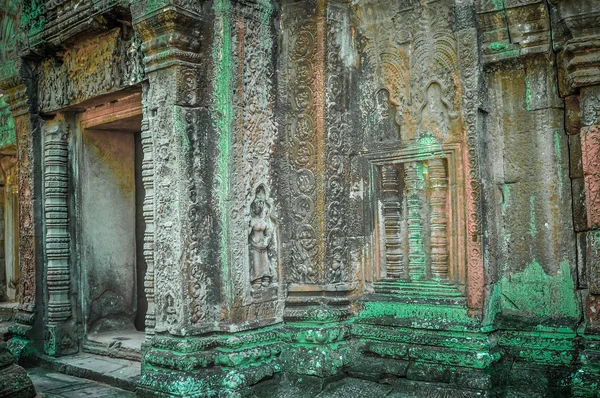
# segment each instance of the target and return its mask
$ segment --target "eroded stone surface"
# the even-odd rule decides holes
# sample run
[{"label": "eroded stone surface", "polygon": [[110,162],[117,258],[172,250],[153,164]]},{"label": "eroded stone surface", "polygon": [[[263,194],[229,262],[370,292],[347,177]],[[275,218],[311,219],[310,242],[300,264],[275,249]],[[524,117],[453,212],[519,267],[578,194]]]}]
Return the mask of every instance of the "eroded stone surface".
[{"label": "eroded stone surface", "polygon": [[20,360],[42,358],[58,367],[113,380],[117,361],[103,362],[89,353],[139,360],[124,382],[143,396],[399,396],[596,396],[600,371],[598,340],[600,333],[600,193],[600,6],[593,0],[401,0],[296,0],[27,1],[3,0],[1,13],[0,76],[0,155],[10,148],[17,164],[10,177],[19,199],[19,282],[14,289],[20,306],[10,329],[10,348]]}]

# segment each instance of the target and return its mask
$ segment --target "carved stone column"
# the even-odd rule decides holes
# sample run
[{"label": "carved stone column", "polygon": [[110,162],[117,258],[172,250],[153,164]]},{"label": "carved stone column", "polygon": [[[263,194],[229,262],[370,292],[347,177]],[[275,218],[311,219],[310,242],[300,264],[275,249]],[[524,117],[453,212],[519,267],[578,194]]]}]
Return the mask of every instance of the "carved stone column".
[{"label": "carved stone column", "polygon": [[402,202],[400,190],[400,180],[397,167],[394,165],[381,166],[381,181],[382,191],[383,213],[385,233],[385,274],[382,278],[395,280],[403,278],[405,273],[405,268],[402,243]]},{"label": "carved stone column", "polygon": [[448,206],[447,202],[448,196],[448,180],[446,166],[443,160],[439,158],[429,161],[429,169],[431,189],[430,212],[430,216],[432,264],[432,277],[437,280],[443,280],[448,278],[448,259],[447,236],[447,228]]},{"label": "carved stone column", "polygon": [[408,272],[411,280],[418,280],[424,277],[426,272],[426,256],[423,247],[423,233],[422,204],[425,203],[424,198],[424,178],[422,172],[423,166],[421,162],[411,162],[405,165],[405,178],[408,206],[407,223],[409,247]]},{"label": "carved stone column", "polygon": [[77,340],[69,320],[72,315],[72,308],[70,292],[71,286],[69,210],[69,155],[68,128],[63,116],[59,114],[52,121],[47,121],[44,127],[44,195],[45,236],[45,287],[47,298],[45,313],[46,334],[44,351],[50,355],[60,355],[77,352]]}]

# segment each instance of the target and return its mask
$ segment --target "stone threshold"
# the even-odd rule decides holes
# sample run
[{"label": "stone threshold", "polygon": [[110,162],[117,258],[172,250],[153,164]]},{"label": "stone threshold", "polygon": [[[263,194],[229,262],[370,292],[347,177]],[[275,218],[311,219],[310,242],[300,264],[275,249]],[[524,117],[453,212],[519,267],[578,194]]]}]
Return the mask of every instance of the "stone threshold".
[{"label": "stone threshold", "polygon": [[114,358],[86,353],[82,353],[73,355],[61,357],[52,357],[45,355],[40,355],[40,366],[44,368],[68,375],[99,382],[128,391],[135,391],[141,375],[141,363],[137,361],[133,361],[119,358]]},{"label": "stone threshold", "polygon": [[82,345],[82,351],[87,353],[135,361],[141,361],[141,346],[145,339],[144,332],[128,330],[122,330],[100,333],[94,333],[88,334],[87,338]]}]

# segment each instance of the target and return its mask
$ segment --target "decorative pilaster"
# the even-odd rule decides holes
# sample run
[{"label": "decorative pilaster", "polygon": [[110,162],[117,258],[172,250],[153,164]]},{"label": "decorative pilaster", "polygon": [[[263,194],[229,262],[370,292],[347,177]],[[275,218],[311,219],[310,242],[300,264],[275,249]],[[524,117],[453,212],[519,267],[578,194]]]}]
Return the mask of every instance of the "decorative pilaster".
[{"label": "decorative pilaster", "polygon": [[134,5],[134,26],[140,37],[144,54],[144,65],[148,83],[143,92],[143,118],[141,135],[143,152],[142,175],[145,192],[143,216],[146,224],[144,239],[144,255],[148,266],[145,278],[145,290],[148,300],[148,310],[146,316],[146,329],[149,340],[157,332],[179,335],[188,333],[193,323],[205,322],[206,303],[202,300],[205,295],[198,294],[196,286],[203,283],[202,289],[211,289],[206,280],[198,281],[197,268],[202,268],[206,259],[200,253],[200,248],[207,244],[200,239],[207,239],[206,234],[196,230],[203,227],[203,211],[200,207],[206,204],[206,194],[198,192],[196,175],[205,165],[195,165],[191,159],[198,143],[195,137],[199,122],[198,68],[200,45],[199,39],[201,24],[199,10],[194,6],[184,7],[169,3],[153,4],[142,2]]},{"label": "decorative pilaster", "polygon": [[69,181],[68,130],[63,118],[60,114],[56,119],[46,123],[45,130],[44,157],[44,182],[45,250],[46,292],[47,298],[45,351],[48,355],[58,355],[72,352],[76,347],[73,337],[63,329],[65,322],[70,318],[72,313],[70,293],[70,247],[68,189]]},{"label": "decorative pilaster", "polygon": [[[353,274],[349,259],[348,218],[345,214],[349,211],[347,177],[350,166],[349,154],[350,150],[349,135],[351,130],[350,126],[349,97],[350,76],[349,69],[346,64],[348,60],[343,58],[342,53],[352,46],[352,39],[349,7],[345,1],[335,1],[331,0],[327,2],[325,60],[326,79],[325,88],[326,151],[325,188],[325,216],[326,220],[325,231],[326,240],[325,247],[325,257],[326,267],[324,279],[328,283],[349,283],[349,276]],[[352,53],[346,56],[351,57]]]},{"label": "decorative pilaster", "polygon": [[290,195],[293,231],[292,254],[290,260],[288,274],[288,282],[300,284],[316,284],[324,280],[324,241],[318,238],[324,233],[324,183],[323,166],[325,159],[324,103],[325,75],[324,67],[325,25],[325,0],[313,0],[306,2],[286,2],[283,6],[285,19],[283,32],[289,59],[285,66],[287,74],[287,93],[281,93],[288,109],[284,127],[287,141],[287,149],[290,166]]},{"label": "decorative pilaster", "polygon": [[[34,144],[35,140],[30,110],[32,99],[28,95],[28,87],[19,75],[15,75],[0,85],[8,93],[7,100],[11,108],[11,114],[14,121],[15,134],[17,143],[17,178],[19,198],[19,272],[20,286],[18,290],[19,311],[10,331],[13,336],[8,344],[12,353],[19,359],[29,351],[24,348],[33,339],[32,332],[35,306],[39,298],[36,297],[36,257],[38,253],[36,249],[40,242],[36,241],[36,227],[40,229],[40,224],[35,207],[40,194],[34,180],[34,166],[40,159],[34,156]],[[27,84],[31,84],[29,71],[25,65],[20,65]]]},{"label": "decorative pilaster", "polygon": [[289,226],[283,236],[285,276],[288,287],[283,320],[299,323],[288,327],[290,350],[282,352],[281,357],[293,373],[326,376],[337,374],[347,360],[344,353],[345,341],[349,334],[348,326],[340,322],[348,318],[350,300],[348,296],[353,288],[349,278],[352,273],[348,259],[347,218],[343,216],[347,205],[347,185],[345,181],[349,164],[347,142],[344,137],[348,132],[348,72],[341,56],[341,48],[351,48],[351,32],[348,3],[339,1],[315,0],[301,2],[288,0],[282,3],[282,49],[279,66],[280,76],[278,97],[281,115],[280,131],[283,136],[281,150],[285,155],[279,166],[286,181],[281,181],[280,191],[287,194],[283,204],[285,224]]}]

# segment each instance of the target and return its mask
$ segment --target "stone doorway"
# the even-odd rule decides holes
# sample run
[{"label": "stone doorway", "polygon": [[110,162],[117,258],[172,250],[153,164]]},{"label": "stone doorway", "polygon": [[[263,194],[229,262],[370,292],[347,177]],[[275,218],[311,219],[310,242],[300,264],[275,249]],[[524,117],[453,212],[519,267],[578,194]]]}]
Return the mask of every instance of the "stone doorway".
[{"label": "stone doorway", "polygon": [[83,114],[79,151],[79,168],[78,172],[79,192],[78,208],[79,214],[78,241],[81,269],[82,307],[85,335],[83,351],[131,359],[140,359],[140,348],[144,338],[144,320],[147,308],[147,302],[144,292],[144,278],[146,267],[143,255],[143,235],[145,227],[142,215],[143,192],[141,162],[141,103],[138,95],[89,109]]}]

